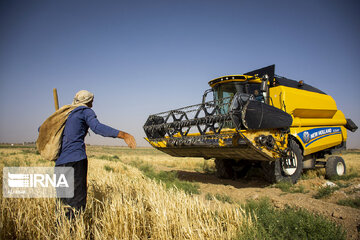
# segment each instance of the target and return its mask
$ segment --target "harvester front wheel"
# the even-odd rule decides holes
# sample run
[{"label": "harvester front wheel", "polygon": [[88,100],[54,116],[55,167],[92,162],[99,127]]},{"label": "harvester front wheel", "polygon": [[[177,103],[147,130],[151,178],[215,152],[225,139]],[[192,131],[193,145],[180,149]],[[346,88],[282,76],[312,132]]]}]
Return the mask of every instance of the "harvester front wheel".
[{"label": "harvester front wheel", "polygon": [[295,184],[300,177],[302,172],[303,166],[303,161],[302,163],[303,158],[301,149],[295,141],[291,139],[289,142],[289,153],[287,158],[280,159],[272,162],[263,162],[262,167],[265,178],[271,183],[283,181],[287,181]]}]

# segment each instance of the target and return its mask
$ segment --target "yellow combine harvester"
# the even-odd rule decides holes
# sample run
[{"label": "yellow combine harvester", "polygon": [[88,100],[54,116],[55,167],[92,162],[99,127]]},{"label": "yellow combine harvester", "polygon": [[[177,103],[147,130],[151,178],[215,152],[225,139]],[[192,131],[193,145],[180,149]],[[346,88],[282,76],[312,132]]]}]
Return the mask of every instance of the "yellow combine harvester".
[{"label": "yellow combine harvester", "polygon": [[[344,160],[338,156],[332,156],[325,160],[325,156],[346,148],[347,129],[354,132],[358,128],[350,119],[346,119],[341,111],[337,109],[336,104],[332,97],[302,81],[296,81],[275,75],[275,64],[267,67],[240,75],[231,75],[218,78],[209,82],[211,88],[204,93],[202,103],[149,116],[144,126],[147,141],[154,147],[161,151],[173,156],[184,157],[202,157],[206,159],[215,158],[217,176],[224,178],[236,178],[244,176],[251,166],[260,166],[263,170],[265,176],[269,181],[274,182],[285,180],[295,183],[300,176],[303,169],[319,167],[325,167],[327,177],[345,174],[346,168]],[[213,92],[214,100],[206,101],[209,92]]]}]

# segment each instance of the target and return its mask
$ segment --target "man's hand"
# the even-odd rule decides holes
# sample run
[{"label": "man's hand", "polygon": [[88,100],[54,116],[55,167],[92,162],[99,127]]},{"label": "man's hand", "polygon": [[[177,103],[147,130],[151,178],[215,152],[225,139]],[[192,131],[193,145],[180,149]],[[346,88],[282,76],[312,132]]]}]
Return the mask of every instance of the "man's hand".
[{"label": "man's hand", "polygon": [[126,134],[126,136],[124,138],[125,143],[131,148],[134,149],[136,148],[136,143],[135,139],[132,135],[128,134]]},{"label": "man's hand", "polygon": [[125,142],[130,148],[135,149],[136,147],[136,143],[135,138],[131,135],[125,132],[121,131],[120,130],[117,137],[123,139],[124,139]]}]

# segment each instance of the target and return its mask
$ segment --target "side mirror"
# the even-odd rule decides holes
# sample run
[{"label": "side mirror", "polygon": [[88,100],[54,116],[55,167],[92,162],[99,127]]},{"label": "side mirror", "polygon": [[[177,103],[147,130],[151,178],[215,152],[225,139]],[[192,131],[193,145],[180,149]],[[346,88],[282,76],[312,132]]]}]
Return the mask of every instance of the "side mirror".
[{"label": "side mirror", "polygon": [[260,91],[263,92],[267,92],[268,88],[268,80],[269,78],[267,74],[263,76],[262,81],[260,87]]},{"label": "side mirror", "polygon": [[209,89],[205,91],[203,95],[202,102],[202,104],[205,104],[207,94],[214,91],[212,90],[214,89]]}]

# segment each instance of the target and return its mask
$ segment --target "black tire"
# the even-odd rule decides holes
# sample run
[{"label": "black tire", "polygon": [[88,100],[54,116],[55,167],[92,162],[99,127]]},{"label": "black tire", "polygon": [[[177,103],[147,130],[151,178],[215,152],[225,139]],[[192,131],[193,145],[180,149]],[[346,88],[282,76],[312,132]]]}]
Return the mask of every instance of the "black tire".
[{"label": "black tire", "polygon": [[[287,181],[295,184],[300,177],[303,169],[303,157],[302,152],[299,146],[294,140],[290,139],[289,142],[290,156],[293,156],[293,159],[288,158],[286,159],[281,159],[271,162],[262,162],[261,166],[262,166],[263,173],[267,181],[274,183],[282,181]],[[293,160],[293,167],[287,167],[286,162]]]},{"label": "black tire", "polygon": [[235,161],[231,159],[215,159],[215,163],[216,171],[215,175],[219,178],[230,179],[234,178],[235,174],[235,172],[233,168]]},{"label": "black tire", "polygon": [[234,167],[233,165],[234,173],[234,178],[236,179],[240,179],[244,178],[252,167],[251,163],[247,162],[249,161],[239,160],[241,161],[236,161]]},{"label": "black tire", "polygon": [[339,156],[332,156],[328,158],[325,166],[326,172],[326,178],[328,179],[332,179],[330,178],[341,176],[346,174],[346,165],[344,159]]}]

